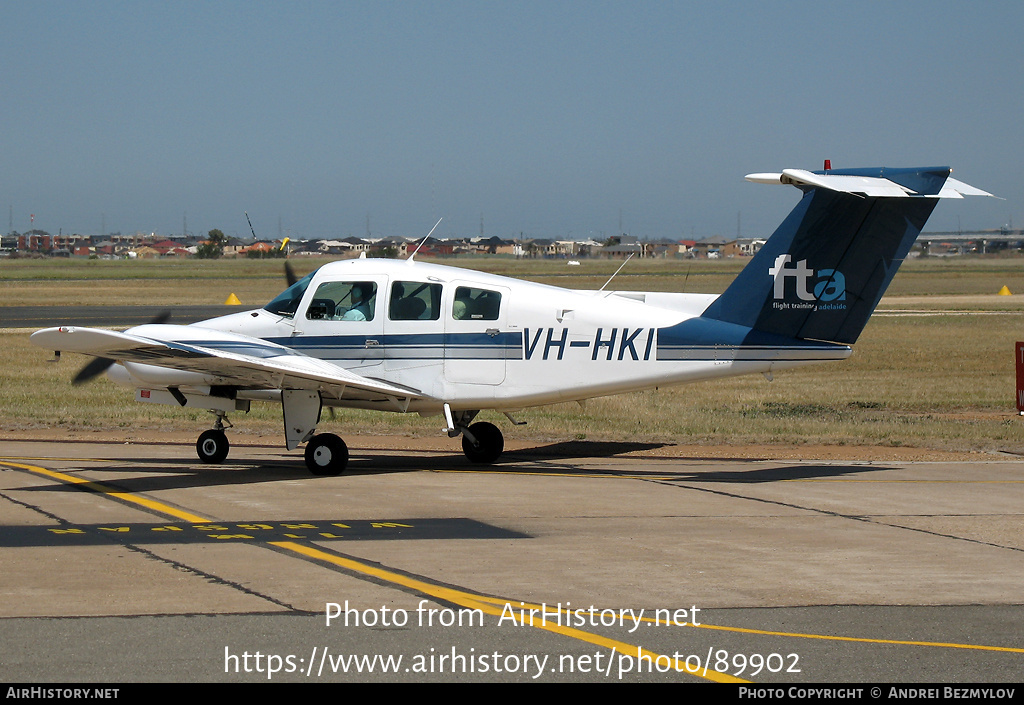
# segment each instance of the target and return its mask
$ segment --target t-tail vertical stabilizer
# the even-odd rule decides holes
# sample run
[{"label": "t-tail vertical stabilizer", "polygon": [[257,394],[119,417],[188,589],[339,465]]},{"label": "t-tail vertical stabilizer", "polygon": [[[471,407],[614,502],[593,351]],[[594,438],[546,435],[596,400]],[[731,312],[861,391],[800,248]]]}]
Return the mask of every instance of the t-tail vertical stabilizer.
[{"label": "t-tail vertical stabilizer", "polygon": [[990,194],[951,178],[949,166],[905,169],[875,168],[813,172],[791,169],[778,174],[751,174],[745,178],[756,183],[791,184],[805,192],[801,201],[729,287],[703,314],[703,318],[741,325],[759,332],[783,337],[854,344],[939,199]]}]

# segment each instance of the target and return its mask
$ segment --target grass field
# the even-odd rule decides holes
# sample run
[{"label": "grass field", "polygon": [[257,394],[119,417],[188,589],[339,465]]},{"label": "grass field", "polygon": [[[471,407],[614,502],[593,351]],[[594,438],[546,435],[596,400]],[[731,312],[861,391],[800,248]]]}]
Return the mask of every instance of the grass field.
[{"label": "grass field", "polygon": [[[847,361],[780,373],[770,382],[756,375],[620,396],[529,410],[520,415],[530,424],[506,432],[514,438],[619,440],[737,444],[795,443],[908,446],[938,449],[1024,452],[1024,420],[1015,414],[1014,340],[1024,339],[1024,296],[995,296],[1001,286],[1024,293],[1024,258],[919,260],[906,263]],[[220,303],[233,292],[247,305],[260,306],[284,288],[280,261],[149,261],[119,262],[20,260],[0,262],[3,305],[135,303],[149,305]],[[68,382],[84,359],[69,355],[59,364],[47,363],[48,354],[28,344],[26,330],[0,330],[0,359],[6,372],[0,380],[0,430],[10,434],[26,429],[122,429],[127,432],[193,429],[196,433],[209,426],[209,413],[131,403],[131,392],[104,379],[74,389]],[[721,292],[746,260],[704,261],[644,261],[629,263],[612,289]],[[590,261],[569,269],[563,262],[479,258],[445,262],[575,288],[600,288],[619,263]],[[439,421],[416,416],[345,411],[324,425],[341,433],[437,435]],[[281,433],[279,407],[253,404],[253,413],[234,417],[239,432]],[[323,262],[293,261],[300,275]]]},{"label": "grass field", "polygon": [[[0,261],[0,305],[84,305],[145,304],[160,305],[221,304],[233,292],[247,305],[263,305],[284,288],[283,266],[280,260],[148,260],[124,261],[20,259]],[[1024,258],[928,258],[908,261],[900,270],[887,295],[892,296],[953,296],[994,294],[1005,284],[1011,291],[1024,294]],[[722,260],[632,260],[615,279],[612,288],[622,290],[721,293],[748,260],[739,258]],[[519,260],[495,257],[463,257],[451,259],[427,260],[579,289],[600,288],[622,262],[584,259],[579,267],[568,267],[562,260]],[[323,264],[324,258],[290,260],[300,276]]]}]

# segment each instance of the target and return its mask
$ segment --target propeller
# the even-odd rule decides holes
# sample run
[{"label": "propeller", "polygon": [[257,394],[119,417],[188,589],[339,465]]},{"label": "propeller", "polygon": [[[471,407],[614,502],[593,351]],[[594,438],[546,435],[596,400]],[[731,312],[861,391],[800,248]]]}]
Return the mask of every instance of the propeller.
[{"label": "propeller", "polygon": [[[72,384],[76,386],[89,381],[103,373],[112,365],[116,362],[115,360],[101,357],[96,357],[79,370],[78,374],[72,379]],[[171,318],[171,311],[163,311],[152,319],[148,324],[161,324],[165,323]]]},{"label": "propeller", "polygon": [[[284,264],[287,283],[289,287],[298,282],[298,278],[295,274],[293,269],[286,258]],[[254,240],[258,239],[250,219],[246,211],[244,212]],[[290,238],[285,238],[280,248],[283,252],[285,246]]]},{"label": "propeller", "polygon": [[[76,386],[89,381],[103,373],[117,361],[108,358],[96,357],[79,370],[78,374],[72,379],[72,384]],[[290,287],[297,282],[298,278],[289,262],[285,259],[284,266],[287,283]],[[171,318],[171,311],[164,311],[152,319],[148,324],[164,324]],[[333,419],[333,408],[331,412]]]},{"label": "propeller", "polygon": [[76,386],[86,382],[105,372],[116,360],[98,357],[92,360],[83,367],[79,371],[72,381],[72,384]]}]

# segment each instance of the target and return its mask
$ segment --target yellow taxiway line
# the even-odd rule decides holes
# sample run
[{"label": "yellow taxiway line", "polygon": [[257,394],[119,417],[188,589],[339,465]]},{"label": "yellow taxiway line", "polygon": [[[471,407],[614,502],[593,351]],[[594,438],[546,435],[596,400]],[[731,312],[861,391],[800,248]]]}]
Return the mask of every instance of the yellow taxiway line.
[{"label": "yellow taxiway line", "polygon": [[[491,603],[509,604],[496,598],[471,593],[439,585],[318,549],[314,546],[291,542],[269,542],[269,544],[310,559],[334,565],[416,591],[424,595],[494,615],[501,615],[504,611]],[[164,503],[117,490],[102,483],[88,480],[38,466],[1,461],[2,465],[21,469],[127,502],[189,522],[208,523],[214,520],[185,512]],[[630,644],[570,627],[533,623],[533,627],[611,649],[615,653],[649,659],[653,662],[671,658]],[[692,671],[676,663],[675,670],[716,682],[744,683],[748,681],[707,668]]]}]

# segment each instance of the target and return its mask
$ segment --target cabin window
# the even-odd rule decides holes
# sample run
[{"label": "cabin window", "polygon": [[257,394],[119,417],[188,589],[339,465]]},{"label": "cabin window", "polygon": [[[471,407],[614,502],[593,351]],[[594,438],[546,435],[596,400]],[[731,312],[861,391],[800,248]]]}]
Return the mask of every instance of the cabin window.
[{"label": "cabin window", "polygon": [[442,289],[442,284],[418,282],[397,281],[392,284],[389,311],[389,318],[394,321],[411,320],[439,320]]},{"label": "cabin window", "polygon": [[312,320],[353,321],[369,321],[374,319],[377,286],[374,282],[364,281],[349,282],[338,281],[322,283],[316,290],[306,312],[306,318]]},{"label": "cabin window", "polygon": [[498,320],[501,300],[501,293],[494,291],[468,287],[457,287],[452,312],[453,318],[457,320]]}]

